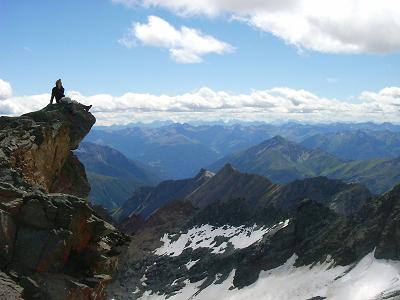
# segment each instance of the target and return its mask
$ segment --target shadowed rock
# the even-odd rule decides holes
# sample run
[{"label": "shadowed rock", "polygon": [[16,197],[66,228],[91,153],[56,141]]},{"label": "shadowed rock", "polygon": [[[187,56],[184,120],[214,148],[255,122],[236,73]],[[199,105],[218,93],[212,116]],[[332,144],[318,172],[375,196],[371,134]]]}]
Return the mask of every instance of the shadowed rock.
[{"label": "shadowed rock", "polygon": [[118,255],[127,238],[119,233],[114,227],[97,216],[87,203],[86,198],[90,190],[84,167],[72,152],[95,124],[95,117],[76,104],[58,104],[48,106],[41,110],[18,117],[0,117],[0,271],[13,273],[13,279],[0,275],[0,298],[15,299],[22,297],[26,299],[104,299],[106,286],[110,280],[118,261]]}]

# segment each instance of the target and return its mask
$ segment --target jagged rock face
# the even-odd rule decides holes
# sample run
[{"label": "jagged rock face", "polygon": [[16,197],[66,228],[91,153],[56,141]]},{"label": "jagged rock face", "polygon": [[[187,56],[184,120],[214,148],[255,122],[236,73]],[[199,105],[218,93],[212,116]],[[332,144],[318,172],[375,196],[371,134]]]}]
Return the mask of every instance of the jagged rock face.
[{"label": "jagged rock face", "polygon": [[[276,212],[268,216],[267,211],[251,212],[251,202],[239,199],[215,203],[202,210],[193,208],[184,210],[191,203],[184,201],[162,208],[149,218],[133,237],[132,243],[116,279],[110,286],[110,295],[115,299],[200,299],[382,299],[398,299],[400,292],[398,281],[400,269],[399,219],[400,213],[400,185],[380,198],[371,199],[358,212],[351,216],[340,215],[327,206],[308,199],[301,201],[296,208],[288,214]],[[274,291],[281,288],[282,292]]]},{"label": "jagged rock face", "polygon": [[229,164],[228,164],[223,168],[205,184],[200,187],[194,192],[187,196],[187,200],[193,203],[197,207],[204,208],[218,200],[222,202],[227,201],[233,198],[244,197],[251,202],[255,202],[261,198],[260,197],[275,186],[265,178],[257,175],[242,173],[236,170]]},{"label": "jagged rock face", "polygon": [[[72,105],[58,106],[50,105],[42,110],[14,118],[10,117],[0,117],[0,164],[3,168],[2,173],[17,172],[23,181],[32,186],[38,185],[47,192],[63,192],[85,197],[90,190],[84,170],[71,151],[77,148],[79,143],[88,132],[95,122],[94,116]],[[8,182],[9,178],[2,176]],[[77,177],[81,180],[73,180]]]},{"label": "jagged rock face", "polygon": [[357,212],[372,195],[368,189],[362,185],[358,184],[348,184],[339,180],[329,179],[325,177],[316,177],[302,180],[296,180],[288,184],[279,186],[279,187],[271,191],[266,197],[270,203],[282,210],[287,211],[295,209],[302,200],[309,199],[322,204],[343,215],[350,215]]},{"label": "jagged rock face", "polygon": [[[201,188],[201,187],[209,182],[214,176],[214,174],[203,169],[194,178],[179,180],[168,180],[161,183],[155,187],[142,187],[135,191],[133,195],[124,205],[120,211],[114,214],[114,218],[123,220],[134,215],[138,215],[142,218],[147,218],[161,207],[166,205],[173,200],[180,200],[185,199]],[[124,222],[126,226],[130,222]]]},{"label": "jagged rock face", "polygon": [[11,274],[9,279],[0,275],[0,290],[4,290],[5,295],[14,295],[17,300],[20,294],[24,299],[105,299],[105,289],[118,262],[118,255],[126,240],[114,227],[101,219],[87,204],[87,200],[79,197],[86,197],[90,189],[83,166],[71,151],[76,148],[95,122],[95,118],[77,105],[49,105],[43,110],[12,118],[0,117],[0,271]]},{"label": "jagged rock face", "polygon": [[137,215],[143,218],[147,218],[159,209],[174,200],[185,200],[191,202],[195,207],[204,208],[217,201],[226,201],[235,198],[245,198],[250,201],[255,205],[269,191],[277,187],[268,180],[258,175],[240,173],[228,164],[216,174],[202,169],[196,177],[182,180],[170,180],[162,182],[154,188],[144,187],[137,190],[131,198],[124,205],[120,211],[113,217],[120,217],[120,220]]},{"label": "jagged rock face", "polygon": [[357,238],[351,239],[349,247],[357,246],[360,242],[359,240],[366,236],[370,238],[370,243],[376,245],[375,255],[377,258],[397,260],[400,260],[400,186],[398,185],[383,196],[368,203],[358,215],[354,222],[360,224],[358,228],[354,228],[349,236]]}]

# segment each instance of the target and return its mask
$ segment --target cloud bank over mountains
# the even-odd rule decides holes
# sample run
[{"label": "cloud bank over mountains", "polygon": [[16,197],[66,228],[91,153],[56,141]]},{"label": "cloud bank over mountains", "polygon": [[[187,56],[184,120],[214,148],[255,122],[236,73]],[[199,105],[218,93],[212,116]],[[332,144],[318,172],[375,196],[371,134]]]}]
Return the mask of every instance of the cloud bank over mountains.
[{"label": "cloud bank over mountains", "polygon": [[[317,96],[309,91],[292,89],[284,87],[253,91],[247,94],[236,94],[223,91],[215,91],[207,87],[179,95],[158,95],[139,93],[127,93],[121,96],[115,96],[107,94],[101,94],[89,96],[82,95],[78,92],[70,92],[67,96],[86,104],[93,104],[92,111],[98,120],[97,125],[125,124],[131,122],[141,121],[148,122],[155,120],[171,120],[179,122],[202,120],[206,121],[221,120],[267,121],[283,121],[294,120],[308,122],[362,121],[389,122],[399,123],[400,117],[400,87],[389,87],[376,92],[368,91],[362,92],[356,100],[351,102]],[[34,110],[41,109],[49,103],[50,94],[42,94],[29,96],[15,97],[9,95],[0,99],[0,115],[19,115]],[[6,95],[2,91],[0,95]],[[0,83],[5,82],[0,79]]]},{"label": "cloud bank over mountains", "polygon": [[129,7],[141,6],[146,7],[156,7],[166,9],[174,13],[185,17],[200,16],[211,18],[222,17],[239,20],[257,29],[271,34],[281,39],[286,43],[294,46],[300,50],[311,50],[326,53],[346,53],[350,54],[367,53],[388,53],[400,51],[400,6],[396,0],[331,0],[327,1],[313,0],[195,0],[111,0],[117,4],[122,4]]}]

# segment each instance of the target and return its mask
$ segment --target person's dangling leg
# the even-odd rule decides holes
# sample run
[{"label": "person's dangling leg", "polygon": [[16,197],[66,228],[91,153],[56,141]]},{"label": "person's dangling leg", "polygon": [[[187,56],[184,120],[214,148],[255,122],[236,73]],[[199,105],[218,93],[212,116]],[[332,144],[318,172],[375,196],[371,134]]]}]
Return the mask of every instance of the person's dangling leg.
[{"label": "person's dangling leg", "polygon": [[78,102],[74,100],[73,101],[72,99],[73,103],[77,104],[83,108],[84,110],[88,112],[92,106],[93,105],[90,105],[88,106]]},{"label": "person's dangling leg", "polygon": [[84,108],[87,112],[91,109],[92,105],[87,106],[82,104]]},{"label": "person's dangling leg", "polygon": [[80,106],[83,107],[84,110],[88,112],[92,106],[92,105],[87,106],[87,105],[82,104],[75,100],[70,99],[72,98],[67,97],[63,97],[60,101],[60,102],[69,103],[67,104],[72,104],[72,103]]}]

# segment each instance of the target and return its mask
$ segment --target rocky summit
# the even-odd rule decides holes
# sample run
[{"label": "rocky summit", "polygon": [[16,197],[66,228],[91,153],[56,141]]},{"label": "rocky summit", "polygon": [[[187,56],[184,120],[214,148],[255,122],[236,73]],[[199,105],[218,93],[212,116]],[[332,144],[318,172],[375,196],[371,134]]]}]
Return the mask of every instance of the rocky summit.
[{"label": "rocky summit", "polygon": [[119,253],[127,241],[127,237],[120,233],[110,224],[102,220],[89,206],[86,199],[90,190],[84,167],[73,153],[96,121],[94,116],[75,104],[51,104],[43,109],[17,117],[0,117],[0,299],[104,299],[106,287],[117,265]]}]

